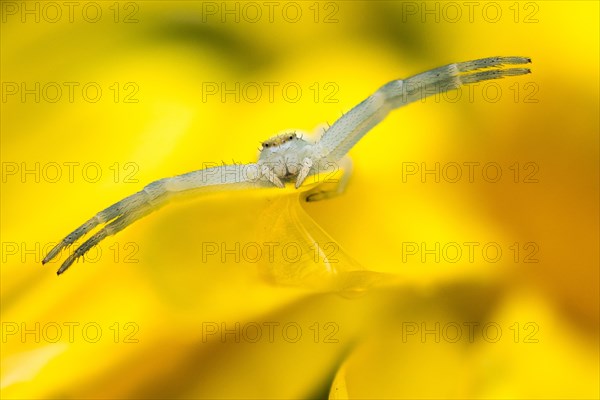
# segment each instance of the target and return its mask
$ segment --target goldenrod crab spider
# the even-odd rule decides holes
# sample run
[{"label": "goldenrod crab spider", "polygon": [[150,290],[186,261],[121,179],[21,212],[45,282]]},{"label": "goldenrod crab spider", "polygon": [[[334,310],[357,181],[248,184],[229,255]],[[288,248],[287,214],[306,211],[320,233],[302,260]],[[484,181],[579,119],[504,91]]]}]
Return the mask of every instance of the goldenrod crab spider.
[{"label": "goldenrod crab spider", "polygon": [[67,236],[47,254],[41,263],[46,263],[56,257],[62,249],[69,246],[100,224],[106,225],[68,256],[56,273],[61,274],[79,258],[105,238],[122,230],[129,225],[167,203],[173,195],[201,189],[222,190],[277,186],[283,188],[287,182],[294,182],[296,189],[300,187],[307,177],[330,169],[332,164],[338,163],[359,140],[372,128],[384,119],[390,111],[426,97],[477,82],[530,73],[528,68],[504,68],[505,65],[517,65],[531,63],[530,58],[512,56],[508,57],[493,57],[446,65],[405,79],[394,80],[384,85],[374,93],[341,117],[314,144],[293,133],[278,135],[264,142],[257,163],[226,165],[204,169],[154,181],[138,192],[101,211]]}]

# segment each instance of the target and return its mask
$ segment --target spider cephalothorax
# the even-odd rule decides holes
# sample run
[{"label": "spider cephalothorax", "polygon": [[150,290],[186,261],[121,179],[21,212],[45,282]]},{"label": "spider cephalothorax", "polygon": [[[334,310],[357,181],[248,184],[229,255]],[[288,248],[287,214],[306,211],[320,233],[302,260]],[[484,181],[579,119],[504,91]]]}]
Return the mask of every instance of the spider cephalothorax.
[{"label": "spider cephalothorax", "polygon": [[262,147],[258,162],[262,175],[272,183],[279,187],[283,187],[285,181],[290,181],[296,178],[297,188],[307,176],[313,164],[310,159],[312,152],[313,144],[300,137],[294,132],[277,135],[262,143]]}]

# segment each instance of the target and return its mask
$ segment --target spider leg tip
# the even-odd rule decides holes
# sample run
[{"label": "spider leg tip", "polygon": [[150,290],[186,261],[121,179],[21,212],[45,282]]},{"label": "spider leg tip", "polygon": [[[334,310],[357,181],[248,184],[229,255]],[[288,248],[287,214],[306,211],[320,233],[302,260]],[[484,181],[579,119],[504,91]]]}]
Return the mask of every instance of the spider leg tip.
[{"label": "spider leg tip", "polygon": [[42,259],[41,264],[44,265],[51,261],[51,260],[55,258],[56,255],[51,255],[53,254],[49,253]]},{"label": "spider leg tip", "polygon": [[56,273],[57,275],[58,276],[62,274],[72,265],[73,261],[68,259],[68,260],[65,261],[57,271]]}]

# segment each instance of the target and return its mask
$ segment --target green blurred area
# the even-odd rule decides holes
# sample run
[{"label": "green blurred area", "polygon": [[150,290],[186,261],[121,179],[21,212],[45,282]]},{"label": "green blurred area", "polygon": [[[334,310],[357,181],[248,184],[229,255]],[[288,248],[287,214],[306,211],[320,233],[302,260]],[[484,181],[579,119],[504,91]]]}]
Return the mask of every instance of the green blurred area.
[{"label": "green blurred area", "polygon": [[[337,2],[144,2],[92,3],[2,2],[1,63],[2,250],[1,289],[2,398],[377,398],[598,398],[598,132],[598,2]],[[44,250],[98,211],[156,180],[223,162],[254,162],[260,142],[283,130],[317,132],[387,82],[445,64],[496,55],[531,56],[533,74],[426,101],[395,111],[350,151],[355,168],[345,195],[326,201],[302,204],[295,190],[220,194],[174,203],[103,242],[95,260],[76,264],[60,279],[54,274],[62,259],[41,267]],[[270,243],[293,243],[309,256],[298,263],[283,262],[280,251],[274,263],[227,256],[226,250]],[[335,273],[313,260],[314,242],[332,246]],[[502,177],[492,183],[482,168],[499,165]],[[503,249],[499,260],[480,251],[487,243]],[[450,174],[457,164],[462,174],[455,183]],[[472,262],[465,243],[477,243]],[[217,245],[217,254],[206,257],[207,245]],[[464,255],[456,260],[452,252],[458,247]],[[477,166],[470,182],[468,164]]]}]

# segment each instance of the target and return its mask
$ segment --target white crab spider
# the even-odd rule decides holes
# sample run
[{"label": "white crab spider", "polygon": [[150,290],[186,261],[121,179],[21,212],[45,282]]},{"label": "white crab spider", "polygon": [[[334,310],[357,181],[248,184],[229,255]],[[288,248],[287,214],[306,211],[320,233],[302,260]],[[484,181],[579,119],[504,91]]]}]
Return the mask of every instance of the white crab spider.
[{"label": "white crab spider", "polygon": [[452,64],[434,69],[403,80],[395,80],[386,84],[335,122],[316,143],[308,142],[294,133],[279,135],[264,142],[258,162],[249,164],[225,165],[191,172],[181,175],[154,181],[138,192],[101,211],[66,237],[49,252],[41,263],[46,263],[56,257],[62,249],[69,246],[99,224],[107,224],[81,245],[66,259],[57,272],[59,276],[76,260],[106,237],[114,234],[168,202],[170,195],[200,189],[218,190],[276,186],[282,188],[286,182],[295,182],[295,187],[299,188],[308,176],[327,170],[332,164],[340,161],[353,146],[372,128],[385,118],[390,111],[425,97],[450,90],[465,84],[531,73],[528,68],[501,68],[505,66],[531,63],[530,57],[492,57],[482,59]]}]

